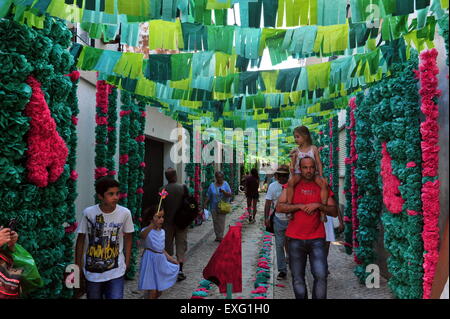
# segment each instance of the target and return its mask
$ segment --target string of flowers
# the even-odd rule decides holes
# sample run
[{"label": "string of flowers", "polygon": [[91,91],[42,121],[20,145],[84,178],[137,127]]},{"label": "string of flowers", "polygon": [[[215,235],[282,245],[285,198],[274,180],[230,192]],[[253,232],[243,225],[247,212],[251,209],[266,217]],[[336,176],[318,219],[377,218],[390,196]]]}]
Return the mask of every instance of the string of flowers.
[{"label": "string of flowers", "polygon": [[[104,176],[107,176],[109,171],[107,167],[108,139],[107,141],[108,133],[108,98],[110,87],[104,80],[98,80],[96,83],[96,114],[95,118],[96,122],[95,135],[95,164],[96,166],[94,175],[96,180]],[[96,198],[96,202],[98,202],[98,198]]]},{"label": "string of flowers", "polygon": [[389,271],[392,275],[388,283],[390,288],[397,297],[405,299],[416,299],[422,297],[422,284],[423,244],[420,236],[422,228],[421,202],[420,139],[420,112],[418,103],[417,80],[413,76],[413,71],[417,66],[417,53],[412,51],[411,58],[407,63],[395,64],[391,69],[391,77],[371,87],[365,101],[371,108],[372,132],[378,141],[376,145],[381,145],[382,158],[380,164],[381,173],[378,179],[378,183],[383,190],[383,210],[382,219],[384,230],[384,246],[390,255],[387,261]]},{"label": "string of flowers", "polygon": [[332,119],[332,132],[331,139],[332,153],[331,170],[332,180],[331,185],[334,195],[337,204],[339,205],[339,150],[340,152],[339,145],[339,129],[338,116],[334,116]]},{"label": "string of flowers", "polygon": [[144,131],[145,127],[145,119],[146,115],[145,110],[147,99],[133,94],[130,99],[131,105],[131,113],[129,114],[130,120],[128,148],[129,167],[128,182],[128,198],[127,208],[130,209],[135,227],[135,232],[133,233],[130,266],[126,275],[128,279],[133,279],[136,273],[136,264],[138,253],[137,243],[139,239],[139,218],[141,215],[141,207],[143,190],[144,170],[144,165],[145,141]]},{"label": "string of flowers", "polygon": [[333,176],[334,178],[333,171],[333,154],[334,150],[332,140],[333,142],[333,120],[332,118],[328,120],[328,152],[329,156],[328,165],[328,181],[329,185],[333,185]]},{"label": "string of flowers", "polygon": [[108,175],[113,176],[117,174],[115,170],[115,162],[114,157],[116,153],[117,137],[117,122],[118,118],[117,105],[117,101],[118,91],[116,87],[108,84],[109,88],[108,103],[108,110],[107,143],[107,149],[106,162],[105,166],[108,170]]},{"label": "string of flowers", "polygon": [[[9,219],[16,217],[20,243],[33,257],[45,286],[24,297],[36,299],[71,298],[74,289],[66,288],[63,281],[66,265],[73,263],[73,234],[67,226],[74,226],[75,216],[73,201],[77,192],[69,193],[75,186],[74,182],[75,174],[72,164],[77,156],[75,151],[76,137],[73,122],[77,114],[75,87],[77,78],[75,73],[68,76],[74,69],[73,61],[67,49],[70,45],[72,35],[63,21],[50,17],[45,17],[43,29],[33,29],[14,21],[11,14],[0,20],[0,64],[0,89],[1,93],[0,132],[0,146],[2,150],[0,165],[0,225],[7,225]],[[27,180],[26,160],[27,140],[30,127],[30,119],[24,113],[32,93],[30,86],[26,84],[26,79],[31,75],[39,82],[47,105],[54,122],[56,131],[66,145],[68,152],[60,177],[43,187],[38,187]]]},{"label": "string of flowers", "polygon": [[132,107],[131,100],[131,95],[127,91],[121,90],[121,104],[120,118],[121,116],[120,125],[119,150],[119,166],[118,179],[121,185],[120,190],[120,197],[119,204],[123,206],[128,207],[128,191],[129,165],[130,131]]},{"label": "string of flowers", "polygon": [[330,144],[330,129],[329,125],[325,125],[323,131],[319,132],[322,147],[320,156],[322,160],[323,168],[323,177],[327,180],[329,180],[330,176]]},{"label": "string of flowers", "polygon": [[272,239],[272,233],[264,231],[260,234],[262,234],[259,244],[263,244],[259,252],[258,257],[255,282],[254,287],[255,289],[251,291],[250,299],[267,299],[267,291],[269,287],[269,283],[272,263],[271,263]]},{"label": "string of flowers", "polygon": [[377,142],[372,139],[373,135],[371,129],[372,122],[370,115],[372,104],[369,98],[364,98],[364,93],[361,92],[357,94],[357,99],[356,103],[358,106],[355,111],[356,127],[356,141],[355,145],[357,154],[355,174],[356,180],[358,187],[358,202],[357,215],[359,223],[356,235],[359,246],[354,246],[357,258],[361,263],[357,265],[354,271],[361,283],[364,283],[369,273],[366,270],[367,265],[374,263],[376,258],[373,244],[377,237],[378,232],[379,216],[381,209],[380,204],[382,200],[377,181],[378,181],[379,171],[377,168],[378,159],[380,152]]},{"label": "string of flowers", "polygon": [[[197,159],[196,160],[193,156],[194,162],[194,197],[199,204],[202,204],[203,196],[201,196],[202,192],[201,175],[201,158]],[[196,134],[194,146],[197,150],[198,151],[194,154],[200,154],[202,147],[202,143],[200,137],[200,132],[196,132]]]},{"label": "string of flowers", "polygon": [[352,130],[350,118],[351,109],[348,105],[346,116],[346,147],[345,170],[344,189],[344,193],[346,200],[346,204],[344,212],[344,223],[345,227],[344,230],[345,250],[347,254],[351,255],[353,251],[352,249],[353,245],[353,241],[352,216],[352,193],[351,188],[352,166],[353,162],[351,156],[351,130]]},{"label": "string of flowers", "polygon": [[77,184],[78,174],[75,169],[76,163],[76,155],[77,141],[76,126],[78,122],[77,116],[79,113],[77,92],[80,74],[78,71],[74,70],[67,75],[70,79],[72,83],[72,87],[67,99],[70,110],[71,118],[70,125],[70,135],[67,144],[69,152],[67,162],[69,166],[70,176],[67,182],[67,187],[68,191],[67,202],[68,208],[66,213],[65,222],[63,225],[65,230],[65,234],[62,240],[63,246],[66,247],[64,254],[67,258],[73,254],[73,250],[72,247],[74,239],[74,233],[78,226],[76,219],[76,211],[75,202],[77,195]]},{"label": "string of flowers", "polygon": [[353,244],[352,244],[354,256],[354,261],[358,264],[362,264],[358,257],[356,253],[355,249],[359,247],[357,235],[359,224],[358,216],[357,212],[358,206],[358,186],[355,174],[356,168],[356,162],[358,157],[356,149],[356,121],[355,114],[357,107],[356,101],[356,97],[350,99],[349,104],[351,110],[350,115],[350,152],[351,174],[351,192],[352,200],[351,204],[352,210],[352,238]]},{"label": "string of flowers", "polygon": [[440,184],[438,179],[439,157],[439,129],[438,122],[439,110],[436,102],[441,93],[438,89],[438,82],[437,75],[439,71],[436,60],[439,52],[435,49],[423,52],[420,56],[421,62],[417,74],[420,79],[421,88],[419,92],[422,99],[421,106],[421,111],[425,116],[425,120],[421,125],[420,129],[422,136],[422,193],[424,225],[422,235],[425,253],[423,264],[424,273],[423,278],[423,299],[429,299],[431,295],[431,290],[434,277],[439,256],[439,224],[440,206],[439,202]]}]

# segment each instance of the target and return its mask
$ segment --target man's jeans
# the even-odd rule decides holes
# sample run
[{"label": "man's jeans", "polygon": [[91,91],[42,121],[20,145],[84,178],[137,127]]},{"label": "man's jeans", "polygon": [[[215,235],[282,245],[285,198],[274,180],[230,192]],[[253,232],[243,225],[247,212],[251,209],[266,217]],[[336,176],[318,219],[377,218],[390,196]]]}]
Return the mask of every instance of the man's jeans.
[{"label": "man's jeans", "polygon": [[307,291],[305,279],[305,272],[307,259],[309,254],[311,270],[314,280],[312,295],[312,299],[326,299],[327,295],[327,270],[328,268],[325,247],[325,238],[306,240],[301,240],[290,238],[288,239],[289,251],[289,262],[292,275],[294,292],[297,299],[307,299]]},{"label": "man's jeans", "polygon": [[276,249],[277,267],[279,272],[283,272],[287,273],[287,269],[285,249],[285,242],[286,238],[285,233],[289,223],[288,219],[287,221],[281,220],[275,215],[273,218],[273,223],[275,239]]},{"label": "man's jeans", "polygon": [[123,299],[124,285],[124,276],[118,278],[103,282],[91,282],[86,279],[86,289],[87,299]]}]

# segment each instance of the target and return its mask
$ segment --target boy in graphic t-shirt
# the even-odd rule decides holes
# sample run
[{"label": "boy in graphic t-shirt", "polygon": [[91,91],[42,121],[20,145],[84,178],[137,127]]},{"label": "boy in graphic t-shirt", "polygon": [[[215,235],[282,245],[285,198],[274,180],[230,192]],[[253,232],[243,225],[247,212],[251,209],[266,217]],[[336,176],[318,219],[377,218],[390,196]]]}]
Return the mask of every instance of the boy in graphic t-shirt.
[{"label": "boy in graphic t-shirt", "polygon": [[[95,189],[101,204],[88,207],[83,211],[83,215],[79,226],[75,252],[75,263],[84,271],[80,273],[85,279],[87,299],[123,299],[124,275],[130,263],[132,240],[134,228],[130,211],[126,208],[117,204],[119,200],[119,183],[110,177],[104,177],[96,181]],[[84,247],[87,234],[87,248]],[[84,283],[83,277],[80,284]]]}]

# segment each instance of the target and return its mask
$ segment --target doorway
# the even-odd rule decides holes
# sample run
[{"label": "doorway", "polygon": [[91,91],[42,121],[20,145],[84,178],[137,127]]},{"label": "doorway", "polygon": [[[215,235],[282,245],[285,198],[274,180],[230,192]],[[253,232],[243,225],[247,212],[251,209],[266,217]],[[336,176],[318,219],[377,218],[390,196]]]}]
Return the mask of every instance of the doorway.
[{"label": "doorway", "polygon": [[159,202],[159,189],[163,186],[164,180],[164,168],[163,164],[164,158],[164,143],[154,140],[146,136],[145,141],[145,152],[144,159],[146,166],[144,172],[144,185],[143,187],[144,191],[142,203],[142,209],[143,211],[147,208],[152,205],[157,205]]}]

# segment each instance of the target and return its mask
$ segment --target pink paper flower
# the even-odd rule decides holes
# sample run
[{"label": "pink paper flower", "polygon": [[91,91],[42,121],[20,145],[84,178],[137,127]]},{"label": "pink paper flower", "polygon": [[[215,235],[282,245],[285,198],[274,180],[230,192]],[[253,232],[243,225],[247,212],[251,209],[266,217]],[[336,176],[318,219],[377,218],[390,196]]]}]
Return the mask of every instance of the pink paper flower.
[{"label": "pink paper flower", "polygon": [[107,117],[103,116],[100,116],[96,115],[96,124],[99,125],[108,125],[108,121]]},{"label": "pink paper flower", "polygon": [[72,72],[66,75],[66,76],[70,77],[72,82],[75,83],[80,77],[80,73],[77,71],[72,71]]},{"label": "pink paper flower", "polygon": [[26,164],[28,171],[28,180],[32,183],[39,187],[45,187],[50,183],[55,182],[60,176],[63,173],[68,154],[68,149],[65,143],[56,130],[56,123],[52,117],[43,93],[41,89],[41,85],[34,77],[29,76],[26,82],[32,88],[32,95],[29,102],[25,108],[25,115],[30,117],[30,127],[27,139],[28,148],[26,152],[27,156],[27,160]]},{"label": "pink paper flower", "polygon": [[[437,121],[439,114],[438,106],[433,100],[442,94],[438,88],[438,80],[436,75],[440,72],[437,63],[437,59],[438,51],[435,49],[422,52],[420,56],[421,62],[417,75],[420,80],[421,88],[419,91],[422,99],[421,109],[426,118],[421,124],[422,144],[421,142],[422,154],[422,177],[434,177],[438,176],[439,157],[439,127]],[[422,185],[422,203],[423,219],[424,223],[422,235],[425,250],[423,267],[424,271],[423,282],[423,298],[428,300],[431,296],[431,290],[436,270],[436,266],[439,258],[439,224],[440,207],[439,200],[440,184],[438,180],[432,182],[428,181]]]},{"label": "pink paper flower", "polygon": [[129,160],[129,156],[126,154],[122,155],[119,158],[119,163],[122,165],[126,164],[126,162],[127,164]]},{"label": "pink paper flower", "polygon": [[79,124],[78,123],[78,118],[76,116],[72,116],[71,119],[72,123],[75,125]]},{"label": "pink paper flower", "polygon": [[78,178],[78,173],[74,170],[72,170],[70,176],[71,179],[73,180],[77,180]]},{"label": "pink paper flower", "polygon": [[143,135],[141,135],[137,137],[134,139],[138,142],[144,142],[145,140],[145,136]]},{"label": "pink paper flower", "polygon": [[99,167],[95,169],[95,179],[98,179],[102,177],[107,176],[108,172],[108,169],[104,167]]},{"label": "pink paper flower", "polygon": [[399,188],[400,184],[400,180],[395,176],[393,175],[391,163],[392,160],[387,150],[387,143],[383,141],[382,148],[381,175],[383,180],[383,201],[387,209],[392,213],[397,214],[402,212],[404,201],[400,194]]},{"label": "pink paper flower", "polygon": [[65,233],[70,233],[74,232],[77,228],[78,227],[78,223],[76,222],[72,224],[67,227],[65,227]]},{"label": "pink paper flower", "polygon": [[131,114],[131,111],[120,111],[119,116],[120,114],[120,118],[121,117]]}]

